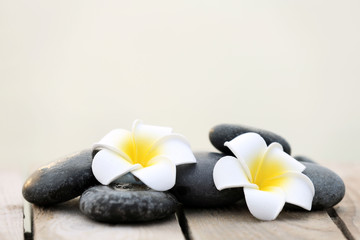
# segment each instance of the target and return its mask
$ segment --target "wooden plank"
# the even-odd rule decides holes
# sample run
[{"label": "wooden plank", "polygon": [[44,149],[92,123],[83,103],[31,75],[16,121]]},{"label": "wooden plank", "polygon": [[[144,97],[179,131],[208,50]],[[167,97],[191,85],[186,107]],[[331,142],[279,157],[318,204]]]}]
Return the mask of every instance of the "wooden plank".
[{"label": "wooden plank", "polygon": [[195,240],[200,239],[287,239],[345,239],[341,232],[332,221],[325,211],[310,212],[298,211],[282,211],[275,221],[260,221],[254,218],[249,212],[244,202],[231,207],[211,209],[185,209],[185,214],[188,223],[191,238]]},{"label": "wooden plank", "polygon": [[4,240],[11,239],[23,239],[23,215],[22,211],[23,201],[21,190],[22,184],[22,179],[19,173],[15,172],[10,172],[2,170],[0,173],[0,239]]},{"label": "wooden plank", "polygon": [[152,239],[156,240],[163,239],[184,239],[184,238],[175,216],[159,221],[149,222],[151,223],[127,224],[108,224],[96,222],[89,219],[81,213],[78,207],[78,199],[75,199],[68,202],[51,207],[45,208],[35,206],[33,207],[34,215],[34,240],[40,240],[55,239],[59,240],[66,239],[85,239],[89,240],[108,239],[116,240],[121,239]]},{"label": "wooden plank", "polygon": [[355,239],[360,239],[360,205],[359,207],[360,199],[360,190],[359,186],[360,180],[360,165],[354,162],[353,163],[339,164],[329,164],[329,168],[338,174],[344,181],[346,187],[346,191],[344,199],[336,206],[334,208],[338,215],[344,223]]}]

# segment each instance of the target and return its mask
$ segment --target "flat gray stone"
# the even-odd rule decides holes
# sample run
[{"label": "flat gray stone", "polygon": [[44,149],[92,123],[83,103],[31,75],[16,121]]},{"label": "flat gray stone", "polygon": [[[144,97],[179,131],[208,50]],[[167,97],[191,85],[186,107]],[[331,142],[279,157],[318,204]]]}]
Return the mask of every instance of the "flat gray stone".
[{"label": "flat gray stone", "polygon": [[91,148],[66,157],[36,170],[26,181],[23,186],[22,193],[26,200],[37,205],[50,205],[66,201],[81,195],[88,187],[99,184],[95,178],[91,170],[92,156]]},{"label": "flat gray stone", "polygon": [[223,144],[227,141],[229,141],[242,134],[250,132],[255,132],[262,136],[268,145],[273,142],[279,142],[283,147],[284,151],[290,155],[291,153],[291,148],[289,143],[282,137],[272,132],[265,130],[246,126],[242,125],[228,124],[221,124],[216,126],[211,129],[209,135],[210,141],[215,148],[224,153],[229,155],[233,155],[232,152]]},{"label": "flat gray stone", "polygon": [[321,166],[317,164],[302,162],[306,167],[303,173],[311,179],[314,185],[315,189],[315,195],[313,201],[312,209],[314,210],[330,208],[340,202],[343,198],[345,194],[345,186],[343,180],[335,173],[329,169],[325,167]]},{"label": "flat gray stone", "polygon": [[141,222],[161,219],[169,216],[175,213],[179,205],[178,201],[169,193],[156,191],[150,189],[144,185],[132,184],[113,184],[109,186],[98,185],[90,188],[83,193],[80,199],[80,209],[85,215],[94,220],[102,222],[114,223],[135,222]]},{"label": "flat gray stone", "polygon": [[220,153],[206,152],[195,152],[194,154],[197,160],[197,164],[188,164],[177,166],[177,177],[175,186],[169,191],[182,203],[186,206],[199,207],[217,207],[232,204],[244,198],[243,189],[239,188],[225,189],[221,191],[216,189],[213,179],[213,170],[216,163],[219,159],[225,155]]},{"label": "flat gray stone", "polygon": [[[345,194],[345,186],[343,180],[335,173],[329,169],[320,165],[309,162],[301,162],[307,167],[303,172],[303,174],[309,177],[312,181],[314,185],[315,190],[315,194],[313,200],[312,206],[312,210],[321,210],[326,209],[332,207],[338,203],[342,200]],[[288,208],[297,209],[301,209],[296,206],[290,204],[286,204]]]}]

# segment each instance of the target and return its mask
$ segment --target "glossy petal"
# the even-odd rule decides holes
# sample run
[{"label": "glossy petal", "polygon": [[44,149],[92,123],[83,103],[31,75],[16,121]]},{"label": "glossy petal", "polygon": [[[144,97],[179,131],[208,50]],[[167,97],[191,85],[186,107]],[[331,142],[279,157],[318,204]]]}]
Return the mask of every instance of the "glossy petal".
[{"label": "glossy petal", "polygon": [[[240,161],[242,165],[250,180],[250,182],[260,166],[263,156],[267,148],[266,142],[264,140],[259,134],[250,132],[251,133],[246,133],[239,136],[230,141],[225,143],[225,144],[234,154]],[[245,164],[241,162],[244,161],[245,161]]]},{"label": "glossy petal", "polygon": [[154,144],[160,139],[165,136],[170,134],[172,130],[171,128],[165,127],[155,126],[142,124],[141,121],[138,120],[134,122],[132,132],[135,145],[136,146],[135,151],[133,158],[136,159],[151,159],[146,157],[148,154],[153,145]]},{"label": "glossy petal", "polygon": [[311,180],[305,175],[301,173],[297,172],[287,172],[282,175],[271,180],[269,180],[269,185],[279,186],[285,192],[286,198],[286,202],[296,205],[308,210],[311,210],[312,202],[315,192],[314,186]]},{"label": "glossy petal", "polygon": [[135,143],[136,144],[143,141],[150,143],[150,147],[158,140],[163,137],[172,133],[172,128],[166,127],[149,125],[143,124],[140,120],[136,120],[133,125],[133,126],[132,130]]},{"label": "glossy petal", "polygon": [[218,190],[227,189],[225,188],[243,187],[258,188],[255,184],[250,183],[250,182],[238,159],[234,157],[230,156],[225,156],[219,160],[215,165],[213,172],[213,177],[215,185]]},{"label": "glossy petal", "polygon": [[246,201],[247,207],[248,205],[249,210],[253,216],[261,220],[274,220],[278,215],[281,211],[285,203],[285,194],[280,188],[276,188],[268,189],[268,191],[263,191],[255,189],[248,188],[244,188],[244,193]]},{"label": "glossy petal", "polygon": [[149,152],[149,156],[148,157],[152,158],[157,155],[164,155],[172,161],[176,165],[191,163],[196,163],[196,159],[187,140],[181,135],[177,134],[171,134],[166,136],[165,136],[160,139],[154,144],[152,148]]},{"label": "glossy petal", "polygon": [[132,174],[141,180],[145,184],[149,187],[155,190],[160,191],[165,191],[171,189],[175,185],[176,177],[176,167],[171,160],[164,156],[157,156],[150,161],[150,166],[136,170],[132,171]]},{"label": "glossy petal", "polygon": [[264,158],[258,172],[254,178],[254,182],[259,185],[262,185],[267,179],[271,179],[275,177],[279,176],[289,171],[302,172],[305,168],[305,166],[299,162],[283,151],[283,149],[281,145],[277,143],[271,143],[268,148],[264,155]]},{"label": "glossy petal", "polygon": [[113,151],[117,153],[130,162],[131,162],[130,157],[132,156],[133,150],[133,145],[131,132],[126,130],[120,129],[115,129],[110,132],[106,135],[97,143],[93,145],[93,149],[95,150],[100,149],[107,149]]},{"label": "glossy petal", "polygon": [[135,169],[141,168],[141,165],[137,164],[133,165],[128,162],[128,161],[118,154],[111,151],[112,150],[103,149],[96,154],[93,160],[92,165],[92,170],[95,177],[102,185],[107,185],[119,177]]}]

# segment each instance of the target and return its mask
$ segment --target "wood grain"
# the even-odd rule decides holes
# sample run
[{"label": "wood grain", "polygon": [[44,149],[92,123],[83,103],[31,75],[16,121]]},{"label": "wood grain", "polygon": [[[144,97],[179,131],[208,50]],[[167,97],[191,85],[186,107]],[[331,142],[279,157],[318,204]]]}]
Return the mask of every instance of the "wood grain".
[{"label": "wood grain", "polygon": [[174,216],[163,220],[149,223],[129,224],[118,224],[116,225],[101,223],[93,221],[82,214],[78,208],[78,199],[75,199],[68,202],[52,207],[45,208],[34,206],[34,232],[35,240],[40,240],[55,239],[59,240],[66,239],[81,239],[92,240],[107,239],[118,240],[123,239],[127,240],[132,239],[152,239],[156,240],[167,239],[184,239],[182,232]]},{"label": "wood grain", "polygon": [[3,240],[11,239],[18,240],[23,239],[23,215],[22,210],[23,200],[21,191],[22,183],[22,179],[20,175],[16,172],[8,172],[2,170],[0,173],[0,239]]},{"label": "wood grain", "polygon": [[332,221],[325,211],[316,212],[294,211],[282,211],[276,220],[268,222],[255,219],[249,212],[244,202],[231,207],[212,209],[186,209],[185,214],[189,226],[191,238],[195,240],[202,239],[290,239],[344,239],[341,232]]},{"label": "wood grain", "polygon": [[345,182],[346,190],[345,196],[343,200],[336,206],[334,208],[338,215],[340,217],[355,239],[360,239],[360,191],[359,187],[360,179],[360,165],[354,161],[353,163],[339,164],[329,164],[329,168],[336,172]]}]

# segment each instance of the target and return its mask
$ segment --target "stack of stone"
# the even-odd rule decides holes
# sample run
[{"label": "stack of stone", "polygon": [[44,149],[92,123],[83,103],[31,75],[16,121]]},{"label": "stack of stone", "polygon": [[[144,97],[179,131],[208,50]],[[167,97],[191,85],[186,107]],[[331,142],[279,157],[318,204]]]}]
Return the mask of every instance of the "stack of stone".
[{"label": "stack of stone", "polygon": [[[177,174],[175,187],[166,192],[153,191],[144,185],[130,173],[118,179],[109,186],[103,186],[94,177],[91,167],[93,156],[90,148],[52,163],[35,171],[27,180],[23,187],[23,195],[26,200],[34,204],[42,206],[49,206],[70,200],[81,195],[79,203],[80,210],[87,216],[97,221],[114,223],[148,221],[164,218],[170,216],[182,205],[186,207],[219,207],[234,204],[244,198],[243,188],[235,188],[218,191],[215,186],[213,179],[213,170],[216,163],[220,158],[232,154],[228,148],[224,146],[225,142],[247,132],[254,132],[260,134],[268,145],[273,142],[281,143],[285,152],[291,155],[291,149],[289,143],[282,137],[269,131],[238,125],[222,124],[212,128],[209,135],[211,143],[221,152],[193,152],[198,163],[177,166]],[[315,188],[315,194],[312,205],[312,211],[330,208],[341,201],[345,193],[345,186],[341,178],[332,171],[303,156],[293,157],[307,167],[303,173],[311,179]],[[287,204],[286,209],[299,209],[295,206]]]}]

